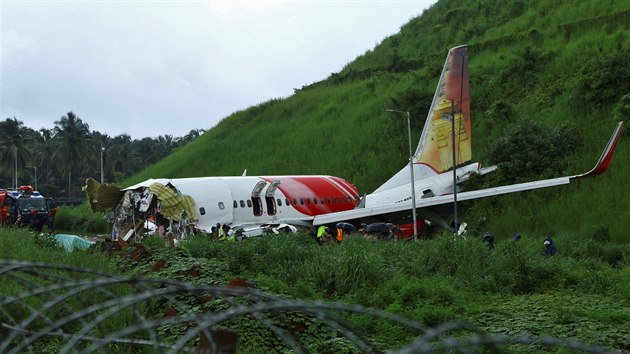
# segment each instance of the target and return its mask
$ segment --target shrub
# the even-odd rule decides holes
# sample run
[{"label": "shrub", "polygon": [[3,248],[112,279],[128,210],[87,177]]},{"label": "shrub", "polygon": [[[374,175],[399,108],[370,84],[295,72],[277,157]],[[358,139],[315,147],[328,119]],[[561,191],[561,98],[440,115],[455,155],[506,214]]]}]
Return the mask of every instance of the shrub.
[{"label": "shrub", "polygon": [[522,182],[530,180],[557,176],[563,173],[567,166],[569,157],[583,144],[578,132],[575,128],[564,125],[555,127],[548,127],[536,122],[528,121],[521,121],[508,127],[502,137],[490,143],[486,156],[491,164],[496,164],[500,167],[498,171],[490,175],[498,184],[508,184]]},{"label": "shrub", "polygon": [[575,102],[575,106],[589,110],[594,107],[601,108],[616,103],[621,96],[630,92],[630,67],[627,65],[630,61],[630,50],[613,52],[598,59],[593,60],[582,68],[578,81],[575,88],[573,97]]}]

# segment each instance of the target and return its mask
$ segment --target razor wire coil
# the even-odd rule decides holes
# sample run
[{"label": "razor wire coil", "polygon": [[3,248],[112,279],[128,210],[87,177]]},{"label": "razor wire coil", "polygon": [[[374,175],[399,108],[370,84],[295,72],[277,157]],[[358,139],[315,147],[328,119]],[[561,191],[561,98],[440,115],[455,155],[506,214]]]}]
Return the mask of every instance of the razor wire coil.
[{"label": "razor wire coil", "polygon": [[[136,349],[140,347],[155,353],[199,352],[199,336],[207,338],[213,353],[217,351],[219,338],[213,330],[223,328],[232,321],[243,318],[253,319],[282,341],[286,349],[299,353],[308,353],[303,336],[297,330],[277,324],[273,319],[285,313],[299,313],[309,317],[352,343],[359,352],[383,352],[370,338],[347,323],[343,315],[366,315],[401,326],[417,334],[414,340],[395,352],[403,354],[443,351],[472,352],[486,350],[501,352],[502,346],[509,345],[556,347],[591,353],[607,353],[608,349],[550,337],[535,337],[525,334],[513,337],[500,334],[488,334],[470,323],[459,321],[449,321],[434,327],[381,310],[355,305],[321,301],[310,302],[281,298],[249,289],[240,288],[194,285],[174,280],[118,275],[70,266],[23,261],[0,260],[0,280],[11,293],[0,294],[0,353],[36,353],[41,346],[52,339],[62,340],[64,344],[57,352],[62,353],[83,353],[108,352],[111,347]],[[218,308],[211,311],[200,311],[200,306],[191,306],[190,298],[203,299],[216,303]],[[183,326],[186,330],[174,339],[164,335],[164,329],[170,326]],[[171,313],[155,315],[156,304],[168,304]]]}]

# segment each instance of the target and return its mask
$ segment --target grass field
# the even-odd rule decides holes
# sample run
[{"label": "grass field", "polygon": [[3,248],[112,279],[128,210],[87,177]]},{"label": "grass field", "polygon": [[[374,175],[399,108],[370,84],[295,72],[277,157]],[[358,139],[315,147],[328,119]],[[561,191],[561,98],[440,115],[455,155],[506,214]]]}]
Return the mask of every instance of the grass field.
[{"label": "grass field", "polygon": [[[446,233],[416,242],[387,242],[364,239],[360,236],[350,236],[342,243],[319,246],[310,235],[281,235],[249,239],[236,243],[216,242],[203,237],[194,237],[183,241],[178,250],[169,249],[163,240],[151,237],[143,242],[149,256],[133,261],[122,252],[109,256],[100,252],[65,252],[24,231],[4,231],[0,237],[0,258],[40,261],[77,266],[109,272],[174,279],[192,283],[225,286],[234,279],[241,279],[249,288],[286,298],[336,301],[385,310],[433,327],[454,320],[466,321],[491,334],[547,336],[615,349],[629,350],[630,345],[630,251],[623,245],[604,241],[590,241],[559,233],[555,238],[559,253],[554,257],[544,257],[542,242],[546,235],[524,232],[522,241],[501,240],[491,252],[478,236],[455,237]],[[354,315],[347,319],[353,326],[386,349],[395,349],[407,345],[417,334],[364,315]],[[254,326],[245,321],[235,323],[241,334],[241,351],[250,352],[254,349],[281,350],[281,343],[271,341]],[[312,333],[309,337],[313,349],[332,350],[327,343],[335,334],[326,331]],[[539,351],[542,347],[531,345],[524,347],[506,346],[507,351]],[[148,272],[158,259],[166,259],[165,266],[156,272]],[[4,283],[2,293],[11,294],[19,291]],[[201,274],[189,275],[191,269],[199,269]],[[154,308],[155,314],[161,314],[165,309]]]}]

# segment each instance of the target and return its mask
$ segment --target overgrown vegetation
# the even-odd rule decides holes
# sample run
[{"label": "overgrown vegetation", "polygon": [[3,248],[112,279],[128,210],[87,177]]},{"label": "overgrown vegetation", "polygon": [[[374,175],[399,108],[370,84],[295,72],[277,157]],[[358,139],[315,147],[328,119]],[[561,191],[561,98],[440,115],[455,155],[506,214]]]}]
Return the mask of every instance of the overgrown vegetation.
[{"label": "overgrown vegetation", "polygon": [[[563,233],[554,236],[559,253],[551,259],[543,255],[545,235],[524,231],[521,241],[501,240],[491,252],[476,234],[459,237],[446,234],[412,243],[368,240],[357,235],[348,237],[344,242],[319,246],[310,235],[280,235],[249,239],[236,243],[217,242],[204,237],[194,237],[183,241],[178,249],[171,249],[160,238],[147,238],[141,248],[133,247],[113,254],[97,251],[68,253],[26,232],[4,232],[0,237],[3,259],[19,258],[80,266],[112,272],[116,259],[120,271],[130,274],[181,280],[193,284],[228,286],[235,284],[285,297],[315,300],[326,299],[384,309],[435,326],[451,320],[466,320],[491,333],[513,335],[525,333],[541,336],[545,335],[626,350],[630,347],[630,287],[625,280],[630,274],[630,250],[623,245],[607,242],[604,234],[600,240],[582,239]],[[408,343],[416,334],[398,329],[368,316],[348,316],[351,324],[385,349],[394,349]],[[244,352],[282,351],[283,343],[274,339],[252,320],[242,319],[230,324],[241,334],[240,350]],[[318,326],[310,327],[308,317],[297,313],[282,319],[287,323],[307,324],[303,330],[308,341],[307,348],[313,352],[333,352],[350,344],[333,340],[336,333]],[[155,302],[148,308],[154,316],[163,316],[169,302]],[[162,335],[175,339],[185,328],[171,327],[164,329]],[[204,310],[225,304],[209,302],[202,307],[193,297],[189,306]],[[536,349],[521,348],[516,351]]]}]

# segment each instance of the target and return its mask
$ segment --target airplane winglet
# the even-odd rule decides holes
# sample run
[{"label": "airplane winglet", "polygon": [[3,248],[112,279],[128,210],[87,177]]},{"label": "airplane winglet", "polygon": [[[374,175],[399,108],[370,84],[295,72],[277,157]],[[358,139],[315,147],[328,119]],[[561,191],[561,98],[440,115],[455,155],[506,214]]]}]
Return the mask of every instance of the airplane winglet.
[{"label": "airplane winglet", "polygon": [[620,136],[623,125],[623,121],[620,121],[617,125],[605,148],[600,156],[599,160],[596,164],[589,172],[582,174],[574,176],[573,178],[591,177],[599,175],[605,172],[608,168],[612,159],[613,154]]}]

